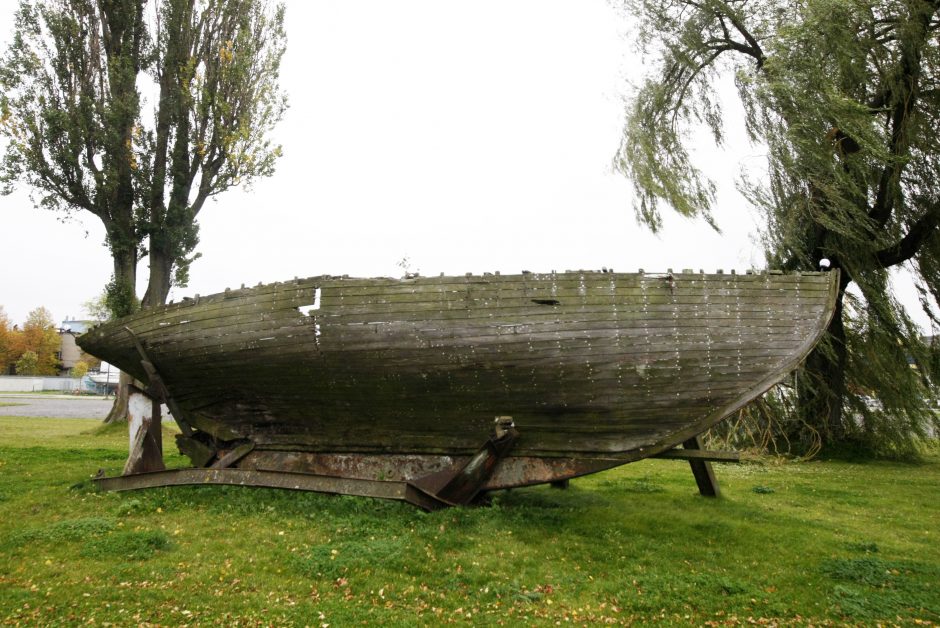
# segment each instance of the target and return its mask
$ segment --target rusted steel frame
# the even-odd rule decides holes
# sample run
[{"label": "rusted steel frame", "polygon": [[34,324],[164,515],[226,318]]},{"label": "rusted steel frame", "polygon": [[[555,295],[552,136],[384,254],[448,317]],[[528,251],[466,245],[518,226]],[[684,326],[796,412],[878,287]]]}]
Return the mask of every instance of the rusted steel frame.
[{"label": "rusted steel frame", "polygon": [[[279,469],[292,472],[367,479],[378,478],[413,482],[438,474],[452,478],[455,469],[464,467],[470,459],[470,455],[410,454],[322,453],[309,451],[283,450],[258,446],[238,463],[241,468]],[[629,460],[606,458],[539,458],[514,455],[502,459],[482,488],[483,491],[506,489],[564,480],[608,469],[625,464]],[[442,480],[437,484],[442,485],[446,480]]]},{"label": "rusted steel frame", "polygon": [[191,485],[231,485],[272,488],[389,499],[407,502],[426,511],[438,510],[448,505],[407,482],[367,480],[265,470],[221,469],[198,469],[190,468],[122,476],[94,478],[94,482],[101,491],[121,491],[170,486]]},{"label": "rusted steel frame", "polygon": [[142,343],[130,327],[124,326],[125,330],[130,336],[141,358],[141,365],[148,377],[150,388],[149,393],[167,404],[172,416],[186,437],[192,437],[193,429],[182,417],[181,411],[175,401],[170,395],[165,383],[159,374],[153,362],[145,350]]},{"label": "rusted steel frame", "polygon": [[680,449],[676,448],[658,453],[649,457],[654,458],[709,461],[718,462],[740,462],[740,453],[731,451],[718,451],[699,449]]},{"label": "rusted steel frame", "polygon": [[494,433],[470,460],[455,471],[447,470],[416,479],[412,484],[450,506],[465,505],[471,503],[481,491],[502,459],[508,454],[519,436],[511,417],[502,416],[496,418]]}]

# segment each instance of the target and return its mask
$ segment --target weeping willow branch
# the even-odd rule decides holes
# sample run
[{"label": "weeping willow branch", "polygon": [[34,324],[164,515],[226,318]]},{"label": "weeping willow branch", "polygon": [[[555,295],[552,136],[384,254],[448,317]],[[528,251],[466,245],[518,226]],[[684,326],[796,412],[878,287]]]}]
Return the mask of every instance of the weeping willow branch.
[{"label": "weeping willow branch", "polygon": [[720,145],[727,120],[715,100],[715,86],[722,76],[734,75],[745,114],[744,129],[766,157],[766,175],[739,180],[739,187],[762,217],[768,265],[794,270],[814,270],[824,256],[842,271],[843,282],[828,337],[808,358],[790,395],[775,392],[775,401],[752,406],[726,429],[756,446],[798,448],[813,456],[823,447],[848,442],[863,443],[870,451],[893,455],[911,455],[937,422],[932,406],[938,373],[934,347],[924,342],[905,307],[892,297],[889,270],[911,261],[927,316],[936,317],[940,284],[940,116],[940,41],[935,37],[940,0],[861,0],[850,3],[816,0],[794,3],[777,0],[634,0],[627,3],[641,18],[640,40],[652,50],[649,74],[630,105],[616,167],[632,180],[637,191],[635,209],[639,221],[659,230],[661,203],[687,216],[704,218],[710,223],[715,186],[695,165],[688,142],[692,130],[705,124]]}]

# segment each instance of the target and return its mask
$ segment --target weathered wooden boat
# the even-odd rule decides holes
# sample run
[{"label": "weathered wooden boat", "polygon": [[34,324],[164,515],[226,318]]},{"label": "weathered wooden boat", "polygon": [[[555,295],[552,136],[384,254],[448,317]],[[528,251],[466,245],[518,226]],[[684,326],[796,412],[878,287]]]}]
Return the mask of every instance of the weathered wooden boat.
[{"label": "weathered wooden boat", "polygon": [[564,480],[674,450],[763,393],[793,370],[821,338],[833,312],[838,284],[837,272],[789,274],[622,273],[580,272],[369,279],[323,276],[232,290],[151,309],[100,326],[79,337],[81,347],[147,383],[149,395],[166,402],[181,428],[178,446],[203,472],[124,483],[121,487],[197,481],[227,481],[398,497],[424,505],[465,503],[482,491]]}]

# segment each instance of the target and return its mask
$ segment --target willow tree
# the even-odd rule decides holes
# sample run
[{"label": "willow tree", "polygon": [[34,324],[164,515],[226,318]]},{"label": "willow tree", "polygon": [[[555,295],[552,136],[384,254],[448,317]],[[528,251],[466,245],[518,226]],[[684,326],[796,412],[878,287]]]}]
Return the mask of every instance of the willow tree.
[{"label": "willow tree", "polygon": [[[789,270],[816,270],[824,257],[841,273],[837,309],[825,339],[798,373],[790,435],[817,434],[826,444],[855,439],[881,451],[909,452],[937,420],[931,408],[937,374],[921,333],[891,291],[892,271],[903,268],[915,276],[925,312],[934,320],[940,289],[940,135],[940,54],[938,0],[634,0],[628,3],[640,18],[643,50],[656,62],[629,109],[617,165],[636,185],[638,219],[657,229],[661,202],[688,216],[710,217],[715,187],[693,163],[690,129],[704,124],[721,145],[726,124],[739,123],[766,154],[766,174],[739,180],[739,189],[763,213],[768,263]],[[744,112],[743,120],[726,120],[717,89],[726,76],[733,76]]]},{"label": "willow tree", "polygon": [[[114,263],[107,301],[113,316],[125,315],[138,306],[137,263],[149,256],[149,281],[142,297],[144,307],[164,303],[173,284],[185,285],[198,242],[198,216],[207,200],[233,187],[272,174],[280,149],[266,138],[285,110],[285,98],[277,83],[285,44],[283,5],[252,0],[20,0],[13,41],[0,67],[0,119],[7,146],[0,174],[8,192],[18,182],[31,188],[36,205],[66,213],[87,212],[101,220]],[[109,420],[124,415],[124,399],[119,396]]]}]

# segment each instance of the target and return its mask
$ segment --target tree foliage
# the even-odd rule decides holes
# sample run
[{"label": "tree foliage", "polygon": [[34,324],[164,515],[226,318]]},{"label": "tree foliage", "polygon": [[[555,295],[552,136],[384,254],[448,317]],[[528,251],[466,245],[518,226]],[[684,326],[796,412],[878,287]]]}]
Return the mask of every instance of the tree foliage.
[{"label": "tree foliage", "polygon": [[82,303],[82,309],[87,317],[91,320],[101,322],[109,320],[112,314],[112,310],[107,303],[107,291],[105,290],[97,296],[90,299]]},{"label": "tree foliage", "polygon": [[76,378],[81,379],[88,373],[90,366],[88,363],[83,360],[78,360],[75,364],[70,371],[70,376]]},{"label": "tree foliage", "polygon": [[[102,221],[115,267],[104,299],[112,317],[127,315],[139,307],[165,303],[172,284],[185,285],[198,242],[198,216],[207,200],[233,187],[272,174],[281,149],[266,138],[285,112],[286,99],[277,82],[285,44],[283,4],[252,0],[20,0],[13,42],[0,65],[0,134],[7,139],[7,150],[0,167],[0,179],[8,192],[18,182],[32,188],[36,205],[68,213],[86,211]],[[148,284],[141,298],[138,293],[137,264],[145,255],[150,258]],[[125,384],[107,421],[121,419],[126,413]]]},{"label": "tree foliage", "polygon": [[49,311],[42,306],[30,312],[22,327],[9,327],[9,321],[0,307],[0,373],[8,373],[11,363],[15,368],[15,373],[21,375],[57,375],[60,363],[58,355],[61,343],[57,328]]},{"label": "tree foliage", "polygon": [[790,270],[815,270],[822,258],[830,259],[842,278],[836,315],[825,339],[796,376],[794,402],[775,405],[795,408],[782,425],[805,443],[810,435],[827,443],[859,439],[872,449],[897,453],[909,452],[937,419],[931,408],[937,375],[930,347],[891,291],[891,270],[904,267],[916,276],[924,310],[934,321],[940,290],[940,135],[940,83],[939,0],[627,0],[641,20],[641,44],[658,62],[631,105],[616,165],[636,183],[638,218],[655,228],[659,226],[659,204],[664,202],[686,215],[709,218],[715,188],[694,165],[688,130],[703,123],[721,145],[726,120],[715,88],[723,75],[734,75],[748,136],[766,150],[766,175],[739,181],[739,188],[764,215],[768,264]]},{"label": "tree foliage", "polygon": [[11,364],[15,361],[16,357],[14,354],[14,341],[12,328],[9,320],[2,306],[0,306],[0,375],[6,374],[9,370]]},{"label": "tree foliage", "polygon": [[61,344],[58,331],[51,313],[43,306],[30,311],[22,328],[22,344],[28,352],[34,352],[37,357],[37,372],[32,374],[49,375],[57,375],[60,362],[58,354]]},{"label": "tree foliage", "polygon": [[155,31],[154,59],[149,72],[159,91],[153,127],[141,135],[140,168],[143,175],[140,189],[147,209],[144,230],[150,241],[150,278],[144,305],[164,303],[172,282],[185,285],[199,236],[196,218],[207,200],[231,188],[273,174],[275,162],[282,150],[266,138],[286,109],[285,97],[278,89],[279,68],[284,51],[283,5],[272,10],[260,0],[166,0],[159,6]]},{"label": "tree foliage", "polygon": [[114,282],[133,295],[136,284],[136,268],[142,237],[138,224],[143,215],[135,185],[134,132],[140,116],[140,97],[135,80],[147,61],[147,43],[143,17],[143,2],[106,2],[57,0],[48,2],[21,2],[17,12],[14,38],[0,66],[0,81],[4,92],[0,100],[0,131],[8,142],[0,174],[8,193],[15,183],[25,183],[32,190],[34,202],[41,207],[68,212],[85,210],[102,221],[114,263]]},{"label": "tree foliage", "polygon": [[0,131],[8,143],[0,174],[8,192],[18,182],[32,188],[36,205],[66,212],[87,211],[102,221],[115,266],[106,301],[116,317],[137,308],[136,266],[143,255],[150,256],[149,284],[142,300],[146,306],[163,303],[173,282],[184,284],[198,243],[198,215],[207,200],[230,188],[271,174],[281,149],[266,138],[285,110],[285,98],[278,86],[278,74],[285,43],[283,6],[255,0],[21,0],[13,40],[0,67]]},{"label": "tree foliage", "polygon": [[26,376],[33,375],[42,375],[40,363],[39,357],[37,353],[27,349],[16,362],[16,374]]}]

